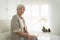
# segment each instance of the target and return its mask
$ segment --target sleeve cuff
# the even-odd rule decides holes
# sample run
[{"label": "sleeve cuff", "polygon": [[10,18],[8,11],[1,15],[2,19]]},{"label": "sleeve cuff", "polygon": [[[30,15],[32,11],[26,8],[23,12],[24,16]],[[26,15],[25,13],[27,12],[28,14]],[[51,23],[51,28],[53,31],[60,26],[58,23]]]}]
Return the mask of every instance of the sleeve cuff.
[{"label": "sleeve cuff", "polygon": [[13,32],[18,32],[22,30],[20,29],[16,30],[13,30]]}]

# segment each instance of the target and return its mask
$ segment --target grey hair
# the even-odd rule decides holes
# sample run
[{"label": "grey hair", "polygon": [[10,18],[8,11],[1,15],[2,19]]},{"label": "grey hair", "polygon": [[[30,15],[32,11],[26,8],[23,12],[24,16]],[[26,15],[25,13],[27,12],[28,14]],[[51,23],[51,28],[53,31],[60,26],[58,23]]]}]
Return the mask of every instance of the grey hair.
[{"label": "grey hair", "polygon": [[17,9],[19,9],[23,7],[25,8],[26,7],[22,4],[19,4],[17,7]]}]

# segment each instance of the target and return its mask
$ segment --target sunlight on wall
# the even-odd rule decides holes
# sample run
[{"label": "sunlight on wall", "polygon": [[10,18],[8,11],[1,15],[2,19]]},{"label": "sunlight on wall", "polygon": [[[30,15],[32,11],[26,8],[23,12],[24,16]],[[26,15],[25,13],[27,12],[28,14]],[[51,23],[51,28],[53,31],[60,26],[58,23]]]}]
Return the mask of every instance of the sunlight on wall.
[{"label": "sunlight on wall", "polygon": [[27,27],[29,32],[32,33],[31,31],[36,31],[40,30],[39,26],[40,27],[39,21],[38,23],[40,17],[39,16],[39,5],[26,5],[26,10],[23,16],[25,19]]},{"label": "sunlight on wall", "polygon": [[[41,24],[43,25],[41,26],[46,26],[44,27],[49,28],[49,13],[48,15],[49,11],[49,7],[46,3],[45,6],[43,3],[41,6],[41,18],[45,18],[43,19],[45,20],[42,20]],[[44,21],[46,21],[44,22],[42,21]]]},{"label": "sunlight on wall", "polygon": [[[49,20],[48,9],[48,5],[46,4],[38,5],[40,4],[34,4],[30,5],[26,5],[26,9],[25,12],[23,16],[25,19],[26,23],[29,33],[33,34],[36,33],[34,34],[38,34],[39,32],[43,32],[41,31],[42,27],[42,26],[46,26],[46,28],[49,28]],[[46,18],[47,22],[46,20],[46,23],[43,23],[39,20],[42,18],[44,18],[42,17]],[[40,12],[40,10],[41,10],[41,11]],[[34,33],[33,32],[34,30]]]}]

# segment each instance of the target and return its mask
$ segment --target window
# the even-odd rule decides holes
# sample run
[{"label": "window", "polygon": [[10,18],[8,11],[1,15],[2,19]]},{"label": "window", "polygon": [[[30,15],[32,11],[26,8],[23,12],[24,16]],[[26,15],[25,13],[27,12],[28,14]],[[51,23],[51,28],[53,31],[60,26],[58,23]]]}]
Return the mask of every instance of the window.
[{"label": "window", "polygon": [[[37,34],[37,33],[41,32],[42,26],[45,26],[47,28],[49,27],[49,14],[48,14],[48,4],[41,4],[40,6],[39,4],[31,4],[31,5],[26,5],[26,10],[23,16],[25,18],[26,24],[29,32],[32,34],[34,34],[34,33]],[[43,22],[40,22],[44,20],[41,20],[43,18],[47,21],[44,23]],[[41,20],[41,21],[40,20]],[[34,32],[33,32],[34,31]],[[36,32],[36,33],[35,32]]]}]

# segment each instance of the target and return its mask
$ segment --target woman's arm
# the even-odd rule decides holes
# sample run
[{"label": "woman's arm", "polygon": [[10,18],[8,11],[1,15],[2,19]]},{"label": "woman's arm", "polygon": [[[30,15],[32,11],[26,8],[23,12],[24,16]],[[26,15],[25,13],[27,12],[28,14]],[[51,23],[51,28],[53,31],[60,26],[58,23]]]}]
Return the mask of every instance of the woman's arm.
[{"label": "woman's arm", "polygon": [[26,39],[29,35],[28,34],[21,31],[15,33],[17,33],[17,34],[23,37],[26,37]]},{"label": "woman's arm", "polygon": [[26,26],[24,28],[24,32],[28,34],[29,34]]}]

